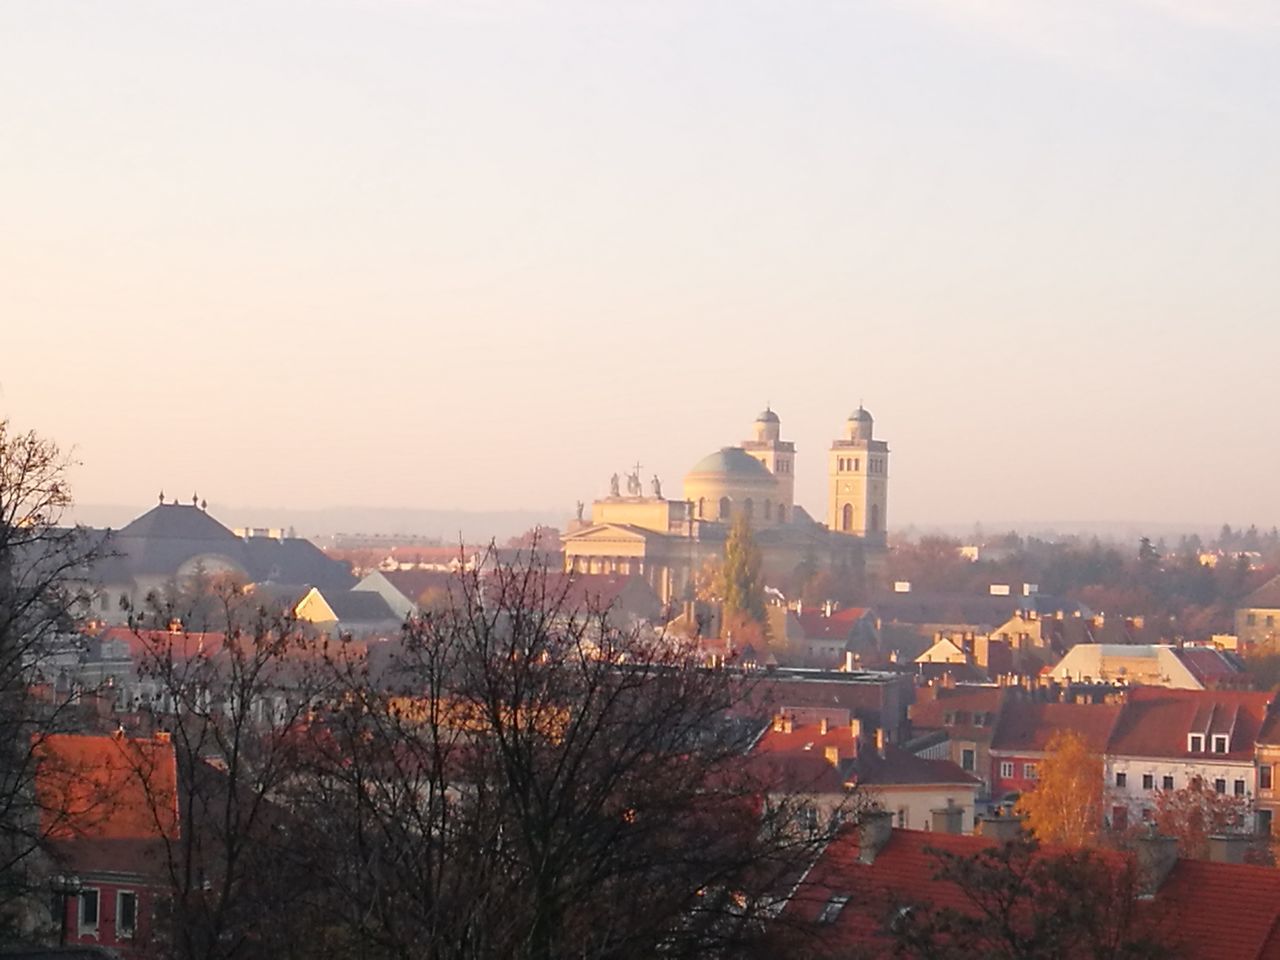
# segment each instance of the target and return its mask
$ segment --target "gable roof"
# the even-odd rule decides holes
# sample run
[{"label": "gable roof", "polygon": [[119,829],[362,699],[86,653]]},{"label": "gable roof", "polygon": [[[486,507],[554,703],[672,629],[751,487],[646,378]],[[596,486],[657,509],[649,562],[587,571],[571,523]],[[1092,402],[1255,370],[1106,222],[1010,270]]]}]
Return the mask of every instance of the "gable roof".
[{"label": "gable roof", "polygon": [[1210,744],[1206,742],[1204,755],[1213,757],[1215,761],[1252,761],[1254,747],[1275,694],[1271,692],[1252,692],[1217,690],[1174,690],[1152,687],[1133,688],[1112,734],[1108,752],[1114,755],[1188,758],[1188,734],[1194,732],[1228,732],[1225,724],[1229,715],[1232,727],[1228,753],[1209,755]]},{"label": "gable roof", "polygon": [[340,623],[370,623],[384,621],[395,621],[399,619],[381,595],[373,591],[345,590],[324,593],[324,597]]},{"label": "gable roof", "polygon": [[1044,752],[1054,734],[1061,730],[1069,730],[1079,734],[1084,738],[1091,752],[1101,754],[1106,751],[1113,730],[1122,712],[1121,704],[1039,702],[1027,700],[1009,700],[1001,711],[991,745],[992,751],[1033,752]]},{"label": "gable roof", "polygon": [[1249,594],[1237,604],[1239,608],[1280,609],[1280,575],[1277,575]]},{"label": "gable roof", "polygon": [[871,612],[867,607],[851,607],[833,611],[830,615],[826,615],[820,610],[807,610],[795,615],[803,630],[806,639],[846,639],[851,635],[858,625]]}]

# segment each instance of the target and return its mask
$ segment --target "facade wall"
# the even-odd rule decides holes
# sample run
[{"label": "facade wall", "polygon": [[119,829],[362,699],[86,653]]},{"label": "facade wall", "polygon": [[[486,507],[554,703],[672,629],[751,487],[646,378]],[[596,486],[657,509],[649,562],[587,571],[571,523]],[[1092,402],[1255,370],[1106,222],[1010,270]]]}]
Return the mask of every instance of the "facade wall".
[{"label": "facade wall", "polygon": [[[1180,790],[1189,786],[1195,778],[1200,777],[1208,789],[1213,789],[1217,780],[1224,781],[1226,795],[1239,796],[1252,803],[1257,794],[1257,769],[1253,761],[1215,761],[1209,758],[1183,759],[1173,758],[1110,756],[1104,758],[1108,809],[1118,806],[1127,807],[1130,824],[1142,821],[1155,808],[1157,791],[1166,789],[1167,778],[1171,778],[1172,790]],[[1145,786],[1144,777],[1150,777],[1150,786]]]},{"label": "facade wall", "polygon": [[1241,644],[1250,644],[1273,651],[1280,647],[1280,608],[1239,608],[1235,614],[1235,632]]},{"label": "facade wall", "polygon": [[[65,918],[68,944],[95,945],[114,950],[127,960],[144,955],[153,931],[153,919],[155,911],[155,892],[143,883],[119,879],[99,879],[85,875],[81,881],[84,889],[98,891],[98,915],[96,924],[84,922],[84,910],[80,897],[68,896],[65,900]],[[137,910],[133,932],[122,928],[118,912],[122,893],[133,893],[137,898]]]}]

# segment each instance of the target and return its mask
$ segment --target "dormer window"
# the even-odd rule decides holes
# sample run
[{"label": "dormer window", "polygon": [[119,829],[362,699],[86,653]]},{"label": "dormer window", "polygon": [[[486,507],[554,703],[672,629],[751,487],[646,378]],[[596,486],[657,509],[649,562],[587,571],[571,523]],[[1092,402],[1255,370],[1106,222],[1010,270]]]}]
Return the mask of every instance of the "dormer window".
[{"label": "dormer window", "polygon": [[1212,740],[1212,753],[1227,753],[1229,749],[1228,743],[1230,738],[1226,735],[1213,735]]},{"label": "dormer window", "polygon": [[1204,752],[1204,734],[1193,733],[1188,735],[1188,751],[1192,753],[1200,753]]},{"label": "dormer window", "polygon": [[822,924],[830,924],[835,922],[844,907],[851,898],[847,895],[833,895],[824,905],[817,918],[817,923]]}]

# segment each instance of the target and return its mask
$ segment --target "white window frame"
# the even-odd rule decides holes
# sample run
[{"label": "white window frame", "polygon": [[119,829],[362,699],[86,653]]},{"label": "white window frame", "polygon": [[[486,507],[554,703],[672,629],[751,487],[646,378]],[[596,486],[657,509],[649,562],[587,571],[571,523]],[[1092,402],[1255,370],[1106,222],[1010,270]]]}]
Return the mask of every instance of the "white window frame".
[{"label": "white window frame", "polygon": [[1226,735],[1216,734],[1212,736],[1212,753],[1219,754],[1224,754],[1229,752],[1229,737]]},{"label": "white window frame", "polygon": [[[133,890],[118,890],[116,894],[116,936],[121,939],[133,939],[136,935],[137,931],[140,901],[137,892]],[[123,899],[127,896],[133,897],[133,925],[126,929],[121,923]]]},{"label": "white window frame", "polygon": [[1039,780],[1038,769],[1038,764],[1035,762],[1023,762],[1023,778],[1029,780]]},{"label": "white window frame", "polygon": [[[101,922],[102,906],[101,890],[93,887],[83,887],[77,897],[77,932],[82,933],[96,933],[100,927]],[[92,924],[87,923],[85,917],[85,898],[90,894],[96,899],[96,916]]]},{"label": "white window frame", "polygon": [[1200,753],[1204,752],[1204,735],[1197,733],[1188,734],[1188,752],[1195,753]]},{"label": "white window frame", "polygon": [[1000,775],[1002,779],[1012,779],[1014,775],[1014,763],[1011,761],[1001,761],[1000,768]]}]

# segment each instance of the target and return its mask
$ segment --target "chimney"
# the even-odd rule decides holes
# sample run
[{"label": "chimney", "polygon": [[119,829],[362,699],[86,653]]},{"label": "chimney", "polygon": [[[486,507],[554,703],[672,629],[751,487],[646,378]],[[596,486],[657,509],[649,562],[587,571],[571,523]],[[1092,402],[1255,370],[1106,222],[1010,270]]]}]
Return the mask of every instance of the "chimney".
[{"label": "chimney", "polygon": [[957,806],[952,799],[948,797],[948,803],[946,807],[931,810],[932,822],[932,830],[939,833],[954,834],[962,834],[963,824],[963,807]]},{"label": "chimney", "polygon": [[1208,836],[1208,845],[1209,861],[1217,863],[1241,864],[1246,862],[1246,855],[1254,840],[1251,836],[1239,834],[1217,834]]},{"label": "chimney", "polygon": [[859,861],[864,864],[872,864],[892,835],[892,814],[888,811],[878,810],[864,812],[859,819]]},{"label": "chimney", "polygon": [[824,716],[819,719],[819,728],[820,734],[824,736],[829,733],[829,722],[828,717]]},{"label": "chimney", "polygon": [[978,833],[982,836],[991,838],[1000,843],[1004,843],[1017,839],[1023,835],[1023,819],[1018,816],[1003,816],[983,815],[978,822]]},{"label": "chimney", "polygon": [[1175,864],[1178,858],[1176,837],[1158,835],[1154,833],[1138,837],[1136,843],[1137,864],[1139,873],[1140,895],[1145,898],[1153,897]]}]

